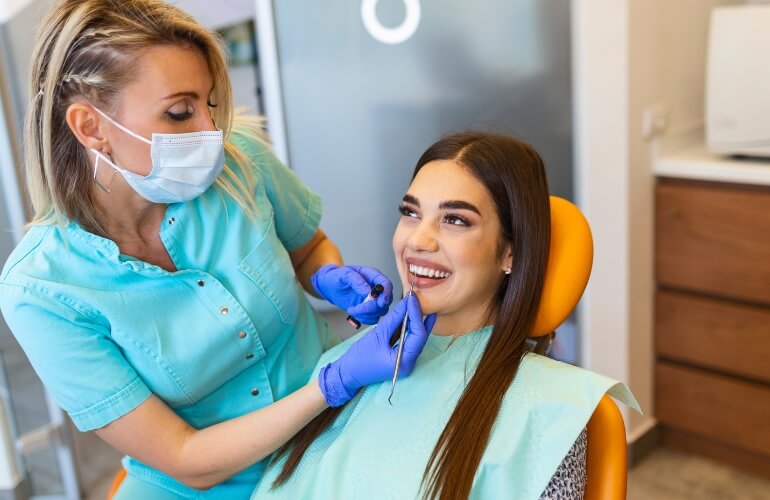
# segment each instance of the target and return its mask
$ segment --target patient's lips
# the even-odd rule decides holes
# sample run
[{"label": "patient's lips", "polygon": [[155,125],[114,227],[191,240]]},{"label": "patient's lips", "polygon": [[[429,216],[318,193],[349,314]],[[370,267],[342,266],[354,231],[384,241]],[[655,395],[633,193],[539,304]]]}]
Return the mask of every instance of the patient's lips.
[{"label": "patient's lips", "polygon": [[453,274],[447,268],[439,264],[427,260],[407,258],[406,262],[409,274],[408,278],[411,283],[413,279],[415,288],[429,288],[442,283]]}]

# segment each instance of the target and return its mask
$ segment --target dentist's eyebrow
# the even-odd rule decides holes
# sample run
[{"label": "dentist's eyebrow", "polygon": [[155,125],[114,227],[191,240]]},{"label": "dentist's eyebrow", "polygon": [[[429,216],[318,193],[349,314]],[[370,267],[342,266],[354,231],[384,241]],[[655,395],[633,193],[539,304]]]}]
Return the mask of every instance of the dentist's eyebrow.
[{"label": "dentist's eyebrow", "polygon": [[[177,92],[161,98],[161,100],[166,100],[174,98],[183,97],[190,97],[194,99],[199,99],[199,94],[194,91],[183,91],[181,92]],[[209,96],[213,92],[214,88],[213,84],[211,89],[209,92]]]},{"label": "dentist's eyebrow", "polygon": [[479,209],[470,203],[464,201],[456,200],[448,200],[440,203],[439,208],[442,209],[466,210],[474,212],[479,215],[481,215]]},{"label": "dentist's eyebrow", "polygon": [[180,97],[190,97],[194,99],[198,99],[199,95],[195,92],[189,91],[191,92],[178,92],[161,98],[161,100],[167,100]]},{"label": "dentist's eyebrow", "polygon": [[411,195],[407,194],[406,193],[403,197],[402,201],[409,204],[413,205],[417,207],[421,207],[420,206],[419,200],[415,197]]}]

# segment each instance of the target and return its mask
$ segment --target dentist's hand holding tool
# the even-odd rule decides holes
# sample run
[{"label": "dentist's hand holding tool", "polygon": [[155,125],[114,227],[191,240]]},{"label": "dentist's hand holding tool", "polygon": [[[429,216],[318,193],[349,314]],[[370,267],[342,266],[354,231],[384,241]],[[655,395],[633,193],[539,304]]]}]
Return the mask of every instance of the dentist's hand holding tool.
[{"label": "dentist's hand holding tool", "polygon": [[371,384],[391,380],[396,362],[398,347],[391,345],[390,340],[394,332],[400,328],[404,318],[408,315],[407,329],[403,349],[399,375],[406,377],[413,371],[416,361],[423,349],[436,320],[436,314],[429,315],[423,320],[421,309],[416,295],[411,294],[399,302],[390,313],[381,318],[378,324],[353,344],[348,349],[340,358],[321,369],[318,379],[321,390],[330,406],[334,407],[341,406],[354,397],[358,389]]},{"label": "dentist's hand holding tool", "polygon": [[[393,286],[390,280],[379,271],[373,268],[361,266],[339,266],[331,264],[320,267],[312,276],[311,281],[313,286],[320,296],[345,311],[354,318],[364,324],[375,324],[380,317],[387,312],[392,299]],[[367,300],[374,286],[380,284],[384,290],[374,300]]]}]

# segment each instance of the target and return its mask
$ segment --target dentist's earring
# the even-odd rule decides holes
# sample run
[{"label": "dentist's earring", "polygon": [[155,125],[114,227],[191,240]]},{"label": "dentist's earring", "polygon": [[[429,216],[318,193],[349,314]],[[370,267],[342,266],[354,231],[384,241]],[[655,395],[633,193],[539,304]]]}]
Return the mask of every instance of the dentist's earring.
[{"label": "dentist's earring", "polygon": [[[100,188],[106,193],[111,193],[110,188],[115,178],[117,171],[113,168],[113,174],[108,185],[106,186],[101,183],[97,178],[97,174],[100,160],[103,153],[93,150],[96,158],[94,168],[93,180],[99,188]],[[109,153],[106,155],[110,156],[110,160],[112,159]]]},{"label": "dentist's earring", "polygon": [[513,268],[509,267],[503,272],[507,275],[510,275],[512,271],[512,269]]}]

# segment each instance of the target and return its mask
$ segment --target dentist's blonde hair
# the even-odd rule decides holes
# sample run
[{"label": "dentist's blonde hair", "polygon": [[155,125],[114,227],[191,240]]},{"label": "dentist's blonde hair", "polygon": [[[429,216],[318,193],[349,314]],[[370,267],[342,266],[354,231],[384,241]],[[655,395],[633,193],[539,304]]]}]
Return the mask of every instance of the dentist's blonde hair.
[{"label": "dentist's blonde hair", "polygon": [[[146,49],[160,45],[172,45],[198,48],[206,59],[214,84],[211,99],[218,105],[210,110],[215,123],[229,139],[231,131],[263,141],[261,121],[255,117],[234,117],[232,95],[225,54],[218,35],[200,25],[185,12],[160,0],[55,0],[51,6],[40,27],[32,59],[29,109],[25,124],[25,156],[27,184],[35,214],[30,225],[62,223],[67,219],[76,221],[86,229],[104,235],[91,196],[92,171],[87,153],[71,131],[65,119],[66,108],[77,99],[82,98],[102,109],[114,111],[123,89],[135,76],[135,63]],[[215,183],[252,215],[258,211],[253,196],[256,178],[247,156],[228,139],[224,147],[236,165],[227,165]]]}]

